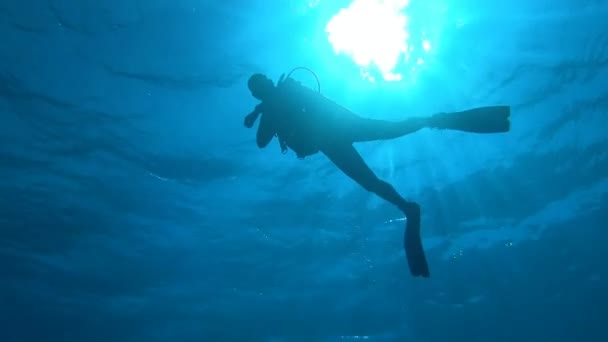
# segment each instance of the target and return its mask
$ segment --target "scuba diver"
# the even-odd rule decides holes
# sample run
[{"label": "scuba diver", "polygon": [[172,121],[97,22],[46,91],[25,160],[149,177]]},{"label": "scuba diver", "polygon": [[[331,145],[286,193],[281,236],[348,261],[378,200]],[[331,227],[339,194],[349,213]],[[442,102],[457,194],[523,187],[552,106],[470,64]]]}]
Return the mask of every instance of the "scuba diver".
[{"label": "scuba diver", "polygon": [[430,273],[423,248],[420,234],[421,218],[421,210],[418,204],[401,196],[392,185],[377,177],[353,146],[354,143],[393,139],[413,133],[424,128],[449,129],[477,133],[495,133],[508,132],[510,128],[510,106],[482,107],[461,112],[441,113],[426,117],[413,117],[398,121],[390,121],[367,118],[358,115],[343,107],[320,94],[320,88],[316,91],[302,85],[289,76],[297,69],[308,69],[299,67],[293,70],[287,76],[283,74],[275,86],[274,82],[263,74],[253,74],[248,81],[248,87],[253,97],[261,101],[250,114],[245,117],[244,125],[251,129],[261,114],[256,139],[258,147],[265,148],[274,137],[278,138],[282,152],[293,150],[300,159],[321,152],[341,171],[365,189],[375,194],[400,209],[406,217],[406,226],[404,236],[404,247],[410,271],[413,276],[429,277]]}]

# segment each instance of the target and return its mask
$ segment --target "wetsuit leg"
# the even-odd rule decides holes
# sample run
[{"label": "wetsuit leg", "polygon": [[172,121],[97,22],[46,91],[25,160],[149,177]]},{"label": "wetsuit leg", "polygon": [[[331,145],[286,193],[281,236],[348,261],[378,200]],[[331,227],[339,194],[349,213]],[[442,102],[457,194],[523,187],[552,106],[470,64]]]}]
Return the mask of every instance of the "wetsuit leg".
[{"label": "wetsuit leg", "polygon": [[399,195],[392,185],[378,178],[368,166],[360,155],[351,144],[341,144],[327,147],[321,150],[340,170],[367,190],[374,193],[380,197],[393,204],[403,211],[407,218],[407,223],[404,238],[404,246],[409,267],[412,275],[416,276],[429,277],[430,275],[424,251],[422,245],[420,233],[420,208],[418,204],[407,201]]},{"label": "wetsuit leg", "polygon": [[367,118],[356,115],[352,115],[342,122],[340,128],[345,135],[346,141],[355,142],[362,142],[380,140],[388,140],[397,138],[417,131],[428,126],[428,119],[420,117],[418,118],[411,118],[399,121],[390,121]]},{"label": "wetsuit leg", "polygon": [[378,178],[368,166],[354,147],[350,144],[342,144],[338,146],[332,146],[321,150],[341,171],[367,190],[374,193],[385,200],[403,210],[408,206],[409,202],[399,195],[392,185]]}]

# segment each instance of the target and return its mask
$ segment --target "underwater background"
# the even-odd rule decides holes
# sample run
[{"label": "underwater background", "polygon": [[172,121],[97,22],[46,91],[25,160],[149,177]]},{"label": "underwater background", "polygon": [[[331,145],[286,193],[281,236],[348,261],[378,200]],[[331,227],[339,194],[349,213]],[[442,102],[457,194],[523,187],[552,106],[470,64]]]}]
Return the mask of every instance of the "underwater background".
[{"label": "underwater background", "polygon": [[[402,80],[384,80],[375,68],[363,69],[351,55],[339,53],[328,37],[327,24],[353,1],[57,0],[3,0],[0,7],[0,341],[418,341],[608,341],[608,249],[608,1],[556,1],[411,0],[407,6],[409,43],[426,49],[395,67]],[[512,105],[511,133],[491,135],[425,130],[403,138],[355,145],[372,168],[407,198],[421,203],[423,240],[431,270],[431,279],[411,278],[402,247],[403,217],[396,209],[356,185],[320,154],[299,161],[292,152],[282,155],[276,139],[263,151],[255,145],[255,130],[243,128],[243,118],[257,103],[247,89],[247,78],[257,71],[276,79],[298,65],[312,69],[319,78],[323,94],[362,115],[390,120],[496,104]],[[299,70],[292,76],[315,87],[311,74]],[[372,27],[359,19],[357,28]]]}]

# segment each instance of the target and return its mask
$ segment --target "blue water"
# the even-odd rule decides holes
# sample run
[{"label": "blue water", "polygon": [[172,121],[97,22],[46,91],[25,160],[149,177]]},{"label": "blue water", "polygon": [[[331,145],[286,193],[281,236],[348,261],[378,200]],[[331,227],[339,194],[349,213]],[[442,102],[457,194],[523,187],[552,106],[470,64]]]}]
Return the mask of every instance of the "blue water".
[{"label": "blue water", "polygon": [[[434,24],[437,50],[425,69],[405,83],[365,82],[350,59],[334,54],[322,28],[347,1],[321,1],[308,10],[304,1],[87,0],[5,1],[0,7],[0,341],[418,341],[607,341],[608,229],[608,1],[434,1],[449,10]],[[325,95],[365,116],[389,119],[496,104],[512,104],[512,130],[509,134],[483,135],[427,130],[396,140],[356,145],[371,167],[405,196],[423,205],[422,232],[432,275],[430,279],[411,278],[402,249],[403,215],[353,183],[320,154],[299,161],[292,152],[282,156],[277,141],[261,151],[255,144],[255,131],[243,128],[243,117],[257,104],[246,89],[246,79],[254,72],[264,72],[274,79],[297,65],[315,69]],[[412,0],[412,10],[425,6]]]}]

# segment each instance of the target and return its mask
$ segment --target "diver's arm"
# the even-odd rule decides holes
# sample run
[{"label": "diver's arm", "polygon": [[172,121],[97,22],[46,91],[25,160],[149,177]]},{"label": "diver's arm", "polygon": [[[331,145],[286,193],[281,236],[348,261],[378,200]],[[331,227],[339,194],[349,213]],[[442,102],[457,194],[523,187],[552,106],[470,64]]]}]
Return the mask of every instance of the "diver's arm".
[{"label": "diver's arm", "polygon": [[272,123],[266,115],[262,115],[258,129],[256,139],[257,144],[259,148],[263,148],[267,146],[270,142],[276,133]]},{"label": "diver's arm", "polygon": [[261,103],[256,106],[254,110],[246,116],[244,120],[244,124],[247,128],[251,128],[252,127],[259,116],[263,111],[262,103]]}]

